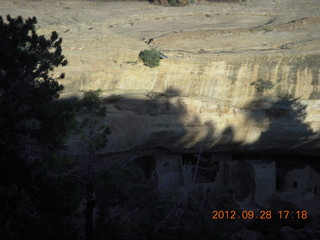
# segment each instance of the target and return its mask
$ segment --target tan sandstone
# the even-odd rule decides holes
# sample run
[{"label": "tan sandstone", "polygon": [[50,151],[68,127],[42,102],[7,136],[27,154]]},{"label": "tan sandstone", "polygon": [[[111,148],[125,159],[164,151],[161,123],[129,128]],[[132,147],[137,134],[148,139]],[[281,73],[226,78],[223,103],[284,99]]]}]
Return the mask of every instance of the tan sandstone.
[{"label": "tan sandstone", "polygon": [[[56,74],[66,72],[66,78],[61,82],[65,87],[62,97],[81,96],[83,91],[102,88],[104,96],[119,95],[118,99],[108,104],[108,119],[112,133],[108,146],[103,152],[114,152],[125,151],[139,147],[150,146],[182,151],[194,150],[213,151],[224,151],[244,149],[263,150],[317,151],[320,125],[320,91],[319,87],[320,65],[320,2],[316,0],[303,1],[291,0],[243,2],[233,3],[203,2],[182,7],[167,7],[151,5],[145,2],[57,1],[43,0],[39,2],[17,1],[0,1],[0,15],[23,16],[36,16],[38,20],[38,32],[47,35],[55,29],[63,39],[63,53],[69,61],[68,66],[56,70]],[[153,47],[169,57],[162,60],[158,68],[145,67],[138,56],[139,52]],[[275,84],[273,89],[260,95],[251,84],[259,79],[270,80]]]}]

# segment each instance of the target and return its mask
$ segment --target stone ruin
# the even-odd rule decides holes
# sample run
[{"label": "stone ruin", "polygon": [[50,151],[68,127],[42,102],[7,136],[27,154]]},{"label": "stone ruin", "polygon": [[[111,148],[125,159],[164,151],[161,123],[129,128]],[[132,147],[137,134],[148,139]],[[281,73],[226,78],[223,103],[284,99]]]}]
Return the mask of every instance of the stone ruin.
[{"label": "stone ruin", "polygon": [[269,159],[237,159],[237,155],[227,154],[204,154],[200,155],[194,154],[158,154],[141,160],[139,165],[148,177],[156,173],[159,189],[165,189],[172,185],[176,184],[181,187],[193,185],[194,190],[210,191],[220,188],[231,188],[233,191],[233,197],[236,203],[243,209],[257,210],[263,207],[267,208],[270,204],[269,200],[273,199],[277,195],[281,200],[293,203],[302,209],[308,210],[314,214],[320,214],[320,207],[318,203],[320,202],[320,173],[308,165],[301,166],[288,166],[280,161]]}]

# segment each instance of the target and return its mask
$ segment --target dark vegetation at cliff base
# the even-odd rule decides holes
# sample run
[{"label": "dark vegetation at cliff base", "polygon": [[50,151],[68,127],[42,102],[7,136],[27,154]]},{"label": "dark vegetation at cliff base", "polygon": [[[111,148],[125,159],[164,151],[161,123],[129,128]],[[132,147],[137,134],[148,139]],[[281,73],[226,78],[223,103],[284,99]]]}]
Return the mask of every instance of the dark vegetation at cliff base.
[{"label": "dark vegetation at cliff base", "polygon": [[[47,38],[37,35],[35,28],[36,18],[21,19],[8,16],[6,20],[0,17],[0,183],[0,239],[13,240],[23,239],[27,240],[48,239],[57,240],[100,239],[232,239],[231,236],[241,231],[256,231],[262,239],[281,239],[280,226],[297,227],[292,224],[283,223],[279,224],[272,220],[267,224],[272,225],[273,232],[261,232],[261,224],[226,220],[212,221],[212,209],[240,210],[232,196],[232,190],[227,188],[210,191],[199,191],[194,188],[195,176],[191,183],[182,188],[174,181],[164,188],[158,186],[156,172],[145,174],[136,162],[145,157],[137,154],[113,161],[108,159],[102,161],[98,152],[108,144],[108,135],[113,134],[104,120],[106,113],[100,91],[89,91],[84,93],[82,99],[59,100],[59,93],[64,87],[57,82],[65,75],[56,76],[52,75],[53,68],[68,64],[61,52],[62,40],[55,31]],[[301,121],[305,109],[294,104],[296,114],[291,114],[292,121]],[[69,136],[74,138],[78,145],[75,151],[68,143]],[[306,126],[302,126],[306,134],[299,137],[306,138],[314,133]],[[268,115],[273,122],[277,122],[276,113],[270,110]],[[110,103],[121,99],[117,97],[105,102]],[[208,139],[203,140],[209,140],[213,129],[208,129]],[[232,135],[233,131],[227,130],[224,135]],[[225,137],[222,145],[232,138]],[[306,222],[302,222],[298,227],[306,226]],[[293,102],[287,102],[288,106],[292,106]],[[197,153],[199,160],[202,153]],[[167,108],[174,109],[175,105]]]}]

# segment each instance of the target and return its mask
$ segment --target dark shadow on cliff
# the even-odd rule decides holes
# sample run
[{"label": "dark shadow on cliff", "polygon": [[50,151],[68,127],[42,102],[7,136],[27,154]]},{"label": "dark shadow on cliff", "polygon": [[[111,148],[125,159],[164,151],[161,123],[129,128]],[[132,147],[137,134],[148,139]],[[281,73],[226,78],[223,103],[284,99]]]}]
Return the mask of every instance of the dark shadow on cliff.
[{"label": "dark shadow on cliff", "polygon": [[143,97],[139,96],[112,95],[103,99],[108,111],[107,121],[110,127],[111,132],[110,141],[107,148],[108,153],[116,152],[131,151],[137,149],[166,149],[167,151],[186,152],[198,152],[201,148],[202,152],[209,151],[213,148],[222,150],[230,147],[234,147],[240,144],[233,142],[234,132],[232,127],[228,127],[216,135],[215,122],[204,122],[196,115],[200,114],[194,109],[198,106],[192,106],[193,110],[189,109],[179,91],[175,89],[170,88],[162,93],[150,93]]},{"label": "dark shadow on cliff", "polygon": [[[246,106],[248,112],[247,117],[247,121],[253,121],[259,129],[264,129],[259,138],[255,143],[246,146],[247,152],[256,152],[258,157],[252,159],[263,159],[270,160],[275,163],[276,181],[274,198],[269,200],[270,205],[268,209],[275,213],[285,209],[295,211],[300,208],[302,203],[311,208],[312,201],[306,202],[305,195],[309,194],[316,194],[317,186],[313,192],[312,187],[304,192],[295,189],[291,190],[282,187],[286,184],[292,184],[293,188],[304,179],[311,178],[311,176],[301,170],[311,166],[314,170],[319,171],[319,166],[318,159],[306,155],[315,155],[319,154],[318,148],[319,134],[312,129],[307,121],[307,105],[303,104],[300,99],[286,98],[277,98],[279,99],[264,97],[252,102]],[[271,236],[277,239],[290,239],[294,236],[303,239],[310,239],[317,234],[312,229],[307,235],[305,230],[315,226],[320,227],[310,216],[306,220],[296,219],[285,219],[273,218],[269,221],[259,220],[255,220],[247,224],[247,229],[261,233],[265,236]],[[313,210],[316,211],[320,206],[314,195],[314,201]],[[299,171],[300,168],[300,172],[295,176],[295,180],[287,178],[294,171]],[[317,184],[317,180],[313,180],[311,184]],[[288,192],[290,197],[285,197]]]},{"label": "dark shadow on cliff", "polygon": [[[235,209],[234,203],[230,197],[228,190],[220,191],[203,191],[198,193],[195,186],[180,187],[184,179],[178,166],[161,177],[170,183],[164,186],[160,186],[157,173],[161,172],[161,168],[168,168],[176,159],[183,152],[199,161],[206,161],[206,154],[214,145],[224,149],[233,144],[234,132],[232,128],[228,127],[217,134],[214,122],[204,122],[197,115],[197,110],[184,103],[184,99],[177,90],[171,88],[163,93],[150,93],[145,96],[137,95],[138,96],[112,95],[102,100],[107,109],[107,118],[105,119],[110,127],[111,134],[108,139],[108,146],[96,155],[101,161],[96,161],[95,172],[98,176],[96,189],[97,203],[99,210],[96,226],[97,239],[214,239],[225,239],[225,235],[230,233],[231,226],[236,227],[234,223],[226,221],[211,222],[213,204],[217,202]],[[191,176],[198,176],[195,167],[190,166]],[[167,163],[161,163],[161,156],[167,157]],[[217,170],[215,165],[207,165],[212,168],[211,172]],[[174,179],[175,171],[179,171],[179,177]],[[154,159],[160,155],[160,161]]]},{"label": "dark shadow on cliff", "polygon": [[313,131],[307,122],[305,122],[306,118],[306,106],[297,99],[292,99],[284,98],[280,99],[268,98],[262,98],[252,102],[246,107],[249,112],[247,116],[248,121],[254,121],[259,128],[266,128],[262,132],[258,140],[253,144],[249,146],[249,149],[258,149],[264,151],[285,152],[289,153],[298,152],[304,154],[309,150],[311,154],[313,148],[317,146],[317,133],[313,132]]},{"label": "dark shadow on cliff", "polygon": [[[186,188],[179,188],[180,177],[175,179],[179,166],[175,166],[171,172],[163,176],[171,183],[165,194],[159,186],[157,177],[152,173],[145,173],[134,164],[137,159],[144,170],[153,168],[152,164],[158,164],[154,157],[160,154],[167,156],[170,161],[174,161],[176,156],[182,153],[192,153],[199,162],[210,155],[205,153],[220,152],[244,151],[257,153],[270,152],[277,153],[300,152],[313,147],[316,143],[316,135],[305,121],[306,117],[306,106],[300,103],[299,100],[262,98],[247,105],[247,121],[253,121],[261,129],[265,129],[255,143],[248,145],[234,141],[235,130],[229,126],[222,130],[215,128],[215,122],[205,122],[198,116],[197,105],[186,104],[184,99],[180,92],[174,89],[169,89],[163,93],[150,93],[145,96],[137,95],[112,95],[103,99],[103,103],[107,108],[107,116],[106,121],[110,127],[111,132],[107,147],[97,154],[97,159],[95,169],[97,175],[96,200],[99,212],[96,222],[97,239],[164,239],[227,239],[232,234],[244,229],[244,225],[227,220],[210,221],[210,211],[217,207],[215,201],[219,199],[229,207],[225,209],[236,209],[231,196],[225,189],[221,193],[217,190],[198,192],[194,194]],[[159,167],[166,168],[171,164],[163,163]],[[220,117],[218,111],[211,114],[216,114]],[[216,115],[211,119],[219,119]],[[106,163],[115,162],[111,166]]]}]

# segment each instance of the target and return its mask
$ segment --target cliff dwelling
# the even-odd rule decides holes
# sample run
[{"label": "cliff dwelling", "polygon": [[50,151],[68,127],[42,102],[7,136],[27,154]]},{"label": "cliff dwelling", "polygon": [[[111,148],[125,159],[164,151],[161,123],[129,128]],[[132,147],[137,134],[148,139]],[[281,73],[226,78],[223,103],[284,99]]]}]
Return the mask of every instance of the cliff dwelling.
[{"label": "cliff dwelling", "polygon": [[[0,63],[0,150],[0,203],[0,239],[24,239],[125,240],[156,239],[215,240],[320,239],[320,164],[320,0],[258,0],[254,1],[204,0],[113,1],[101,0],[0,0]],[[258,211],[262,209],[285,210],[286,206],[301,215],[290,215],[289,219],[270,219],[261,223],[256,218],[231,222],[230,211]],[[211,212],[220,209],[220,219],[212,219]]]},{"label": "cliff dwelling", "polygon": [[[218,188],[231,188],[233,192],[233,198],[242,209],[258,209],[262,207],[268,207],[272,199],[276,196],[285,201],[294,203],[301,208],[308,208],[307,204],[313,204],[320,200],[320,173],[310,166],[298,161],[295,165],[284,160],[281,161],[277,155],[269,157],[263,160],[254,158],[259,158],[256,154],[252,156],[248,155],[229,154],[225,153],[185,154],[170,154],[159,154],[143,158],[139,158],[134,162],[144,171],[146,178],[156,177],[159,189],[165,189],[174,186],[192,186],[192,191],[200,190],[207,192]],[[315,215],[320,212],[319,208],[312,213]]]}]

